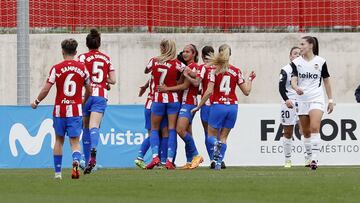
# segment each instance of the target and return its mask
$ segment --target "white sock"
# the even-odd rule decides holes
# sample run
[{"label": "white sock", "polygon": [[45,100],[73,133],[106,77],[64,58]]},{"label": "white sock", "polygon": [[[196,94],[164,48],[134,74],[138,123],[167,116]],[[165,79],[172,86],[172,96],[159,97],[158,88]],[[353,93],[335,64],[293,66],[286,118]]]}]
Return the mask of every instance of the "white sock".
[{"label": "white sock", "polygon": [[305,159],[311,159],[312,157],[312,148],[311,137],[309,138],[303,137],[303,140],[305,148]]},{"label": "white sock", "polygon": [[283,144],[285,159],[285,161],[291,160],[291,156],[292,144],[292,140],[291,138],[289,139],[285,137],[283,137]]},{"label": "white sock", "polygon": [[312,151],[312,160],[318,161],[318,157],[320,150],[320,133],[311,133],[311,137]]}]

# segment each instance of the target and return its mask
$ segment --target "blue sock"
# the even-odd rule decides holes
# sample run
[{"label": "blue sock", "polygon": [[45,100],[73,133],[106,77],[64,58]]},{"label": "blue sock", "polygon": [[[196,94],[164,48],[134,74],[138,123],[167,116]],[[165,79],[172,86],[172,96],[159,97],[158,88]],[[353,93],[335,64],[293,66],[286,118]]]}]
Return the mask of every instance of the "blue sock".
[{"label": "blue sock", "polygon": [[158,156],[159,150],[159,144],[160,140],[159,135],[159,131],[157,130],[151,130],[150,142],[153,158],[157,156]]},{"label": "blue sock", "polygon": [[169,129],[168,147],[168,160],[172,162],[174,161],[175,154],[177,150],[177,133],[175,129]]},{"label": "blue sock", "polygon": [[182,138],[185,144],[185,148],[186,158],[187,163],[191,163],[192,159],[191,149],[190,148],[188,144],[186,144],[186,140],[185,142],[184,138]]},{"label": "blue sock", "polygon": [[85,160],[85,163],[88,164],[89,162],[90,157],[91,143],[90,132],[88,128],[84,128],[83,131],[82,140],[83,148],[83,152]]},{"label": "blue sock", "polygon": [[191,157],[191,161],[193,157],[198,155],[199,154],[196,147],[193,137],[188,133],[187,133],[184,138],[184,140],[186,144],[187,146],[188,144],[189,150],[190,155]]},{"label": "blue sock", "polygon": [[211,161],[214,160],[214,148],[217,141],[217,137],[215,136],[213,136],[209,135],[208,138],[209,147],[210,155],[210,159]]},{"label": "blue sock", "polygon": [[221,153],[221,161],[223,161],[227,147],[227,144],[223,143],[221,146],[220,155]]},{"label": "blue sock", "polygon": [[208,134],[206,130],[205,132],[205,144],[206,148],[209,158],[211,157],[211,152],[210,145],[208,139]]},{"label": "blue sock", "polygon": [[62,155],[54,155],[54,168],[56,173],[61,172],[62,164]]},{"label": "blue sock", "polygon": [[97,147],[99,140],[100,135],[99,130],[99,128],[91,128],[90,131],[91,147],[92,148],[97,148]]},{"label": "blue sock", "polygon": [[81,153],[78,151],[74,151],[72,154],[73,161],[81,162],[80,161],[81,157]]},{"label": "blue sock", "polygon": [[138,157],[136,158],[140,159],[143,159],[146,153],[150,147],[150,137],[147,137],[142,143],[140,147],[140,149],[138,153]]},{"label": "blue sock", "polygon": [[163,137],[160,144],[161,147],[159,148],[161,148],[160,153],[160,158],[162,163],[165,163],[167,158],[168,142],[169,138],[167,137]]}]

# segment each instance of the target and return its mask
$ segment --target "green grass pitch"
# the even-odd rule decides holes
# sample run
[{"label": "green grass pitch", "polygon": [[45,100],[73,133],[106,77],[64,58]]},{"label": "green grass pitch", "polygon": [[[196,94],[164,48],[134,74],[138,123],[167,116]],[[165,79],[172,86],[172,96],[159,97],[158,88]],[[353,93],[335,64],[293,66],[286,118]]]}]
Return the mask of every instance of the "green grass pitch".
[{"label": "green grass pitch", "polygon": [[71,180],[69,169],[63,170],[63,180],[53,180],[53,169],[4,169],[0,170],[0,202],[24,202],[28,203],[53,202],[69,203],[74,202],[95,202],[99,203],[112,202],[179,202],[183,203],[194,202],[214,202],[218,203],[229,202],[286,202],[290,203],[299,202],[360,202],[360,168],[354,167],[322,167],[315,171],[301,167],[294,167],[290,169],[285,169],[281,167],[231,167],[221,171],[215,171],[204,168],[189,171],[181,170],[170,171],[164,170],[150,170],[146,171],[135,169],[103,169],[87,176],[82,175],[79,180]]}]

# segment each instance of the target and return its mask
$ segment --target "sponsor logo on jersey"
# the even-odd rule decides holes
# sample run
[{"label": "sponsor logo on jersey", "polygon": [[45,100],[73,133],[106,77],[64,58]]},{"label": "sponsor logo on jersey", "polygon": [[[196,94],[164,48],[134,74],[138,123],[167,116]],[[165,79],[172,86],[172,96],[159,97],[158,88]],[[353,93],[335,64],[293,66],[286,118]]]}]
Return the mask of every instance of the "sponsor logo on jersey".
[{"label": "sponsor logo on jersey", "polygon": [[319,77],[319,75],[317,74],[312,73],[308,72],[304,73],[299,73],[299,78],[315,79],[318,79]]}]

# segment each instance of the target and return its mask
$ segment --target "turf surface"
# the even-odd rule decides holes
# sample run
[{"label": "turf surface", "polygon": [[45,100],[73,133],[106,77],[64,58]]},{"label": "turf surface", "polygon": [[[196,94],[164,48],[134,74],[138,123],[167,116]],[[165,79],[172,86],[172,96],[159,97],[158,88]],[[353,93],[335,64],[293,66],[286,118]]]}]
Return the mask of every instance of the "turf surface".
[{"label": "turf surface", "polygon": [[354,167],[323,167],[314,172],[300,166],[289,169],[278,167],[234,167],[219,171],[215,171],[204,168],[189,171],[179,170],[174,171],[160,170],[145,171],[134,169],[103,169],[87,176],[82,175],[79,180],[71,180],[69,168],[63,171],[63,179],[58,181],[53,179],[53,173],[52,169],[0,170],[0,202],[24,202],[28,203],[51,202],[59,202],[63,203],[72,202],[95,202],[99,203],[112,202],[180,202],[184,203],[191,202],[215,202],[219,203],[228,202],[336,202],[360,202],[360,168]]}]

